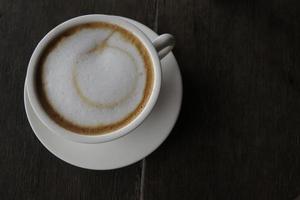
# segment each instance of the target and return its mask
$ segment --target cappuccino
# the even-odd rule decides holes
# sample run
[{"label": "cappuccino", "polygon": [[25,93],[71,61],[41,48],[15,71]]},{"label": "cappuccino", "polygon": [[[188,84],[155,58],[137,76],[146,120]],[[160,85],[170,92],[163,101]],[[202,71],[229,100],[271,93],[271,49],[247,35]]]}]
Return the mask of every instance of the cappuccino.
[{"label": "cappuccino", "polygon": [[79,134],[94,135],[107,133],[122,128],[135,119],[143,109],[147,103],[153,87],[153,64],[147,50],[143,44],[134,34],[119,26],[113,24],[101,22],[94,22],[76,26],[65,31],[50,42],[43,51],[39,59],[37,70],[35,76],[36,83],[35,85],[40,103],[51,119],[64,128]]}]

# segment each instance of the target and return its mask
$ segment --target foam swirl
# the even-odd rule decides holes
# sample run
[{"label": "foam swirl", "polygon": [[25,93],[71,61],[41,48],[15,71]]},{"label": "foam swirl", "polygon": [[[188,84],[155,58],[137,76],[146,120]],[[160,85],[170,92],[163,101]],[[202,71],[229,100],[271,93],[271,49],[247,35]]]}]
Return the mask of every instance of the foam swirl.
[{"label": "foam swirl", "polygon": [[[123,103],[133,95],[135,90],[137,86],[138,78],[138,67],[134,57],[128,52],[120,47],[108,45],[107,43],[108,39],[112,37],[115,32],[113,30],[102,42],[95,47],[89,50],[84,54],[79,56],[79,57],[75,63],[73,70],[73,83],[77,93],[80,98],[86,103],[91,106],[99,108],[108,108],[112,109],[122,103]],[[82,60],[85,61],[87,60],[87,57],[101,57],[106,50],[110,51],[112,50],[119,51],[119,53],[126,55],[131,61],[132,62],[132,66],[134,66],[134,76],[131,84],[130,85],[131,87],[129,91],[120,97],[116,99],[112,99],[108,102],[97,102],[96,100],[92,99],[86,95],[84,90],[81,87],[78,80],[78,64],[81,63],[82,65]],[[120,88],[118,88],[117,91],[120,92]]]}]

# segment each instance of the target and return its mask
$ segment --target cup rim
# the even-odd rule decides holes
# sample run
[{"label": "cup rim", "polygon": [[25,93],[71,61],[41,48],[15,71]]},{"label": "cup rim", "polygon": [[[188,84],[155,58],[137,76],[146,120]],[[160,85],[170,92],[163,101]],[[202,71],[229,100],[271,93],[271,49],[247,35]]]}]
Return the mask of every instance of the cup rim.
[{"label": "cup rim", "polygon": [[[131,132],[141,124],[151,112],[157,100],[161,85],[161,68],[160,61],[158,54],[149,38],[139,29],[134,25],[120,17],[111,15],[93,14],[88,15],[84,15],[72,18],[56,26],[43,37],[34,50],[28,65],[26,79],[27,91],[30,103],[35,113],[45,126],[57,134],[69,140],[81,143],[96,143],[107,142],[123,136]],[[39,102],[35,89],[34,77],[38,60],[40,55],[51,40],[52,40],[60,33],[76,25],[84,24],[91,22],[105,22],[115,24],[129,31],[137,37],[143,44],[150,56],[153,66],[154,76],[152,92],[144,108],[131,122],[116,130],[98,135],[84,135],[66,129],[57,124],[44,110]]]}]

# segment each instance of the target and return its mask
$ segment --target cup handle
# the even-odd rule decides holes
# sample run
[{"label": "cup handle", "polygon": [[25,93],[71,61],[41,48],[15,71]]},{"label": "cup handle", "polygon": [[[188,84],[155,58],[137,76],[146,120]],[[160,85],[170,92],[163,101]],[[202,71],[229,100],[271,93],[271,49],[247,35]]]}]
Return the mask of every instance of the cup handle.
[{"label": "cup handle", "polygon": [[152,42],[156,50],[157,50],[159,59],[163,59],[173,48],[175,44],[175,38],[170,34],[163,34],[159,36]]}]

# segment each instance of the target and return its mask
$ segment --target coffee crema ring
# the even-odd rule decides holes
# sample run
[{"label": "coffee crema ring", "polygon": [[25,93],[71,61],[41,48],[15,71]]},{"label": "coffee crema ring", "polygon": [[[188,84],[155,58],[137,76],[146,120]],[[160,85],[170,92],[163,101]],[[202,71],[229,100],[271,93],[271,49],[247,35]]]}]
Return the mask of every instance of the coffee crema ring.
[{"label": "coffee crema ring", "polygon": [[70,28],[63,32],[51,41],[45,48],[40,57],[36,74],[36,88],[39,100],[43,108],[52,119],[59,125],[66,129],[78,134],[91,135],[104,134],[121,128],[135,119],[143,109],[149,99],[153,86],[154,73],[152,60],[145,46],[134,34],[119,26],[103,22],[92,22],[94,23],[81,24]]}]

